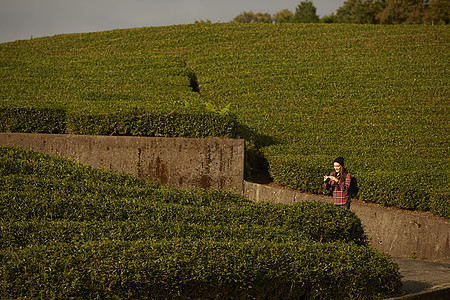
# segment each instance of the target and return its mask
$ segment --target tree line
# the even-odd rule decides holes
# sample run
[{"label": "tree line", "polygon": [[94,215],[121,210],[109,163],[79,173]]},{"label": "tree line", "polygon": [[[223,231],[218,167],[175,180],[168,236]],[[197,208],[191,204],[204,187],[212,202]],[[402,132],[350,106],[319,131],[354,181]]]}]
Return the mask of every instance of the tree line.
[{"label": "tree line", "polygon": [[343,4],[336,12],[321,18],[316,13],[317,10],[312,1],[306,0],[300,2],[293,13],[290,9],[284,9],[272,15],[268,13],[245,11],[236,16],[232,21],[238,23],[341,23],[378,24],[430,24],[432,25],[449,24],[450,4],[450,0],[346,0]]}]

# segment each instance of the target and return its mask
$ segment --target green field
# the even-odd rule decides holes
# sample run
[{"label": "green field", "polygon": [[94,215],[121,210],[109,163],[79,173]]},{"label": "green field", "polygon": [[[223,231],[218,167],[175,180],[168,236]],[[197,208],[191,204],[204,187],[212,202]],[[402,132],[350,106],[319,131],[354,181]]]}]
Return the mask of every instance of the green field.
[{"label": "green field", "polygon": [[[337,156],[345,156],[348,170],[358,178],[360,186],[359,200],[407,209],[431,211],[439,216],[450,217],[450,192],[446,173],[449,168],[450,125],[448,120],[450,73],[450,31],[448,26],[389,26],[338,24],[198,24],[65,35],[0,44],[0,106],[12,108],[34,107],[59,108],[69,116],[60,131],[77,133],[84,121],[70,115],[83,116],[117,114],[126,111],[176,111],[198,106],[205,107],[214,112],[231,112],[236,118],[237,124],[234,134],[247,140],[249,152],[249,166],[256,170],[255,162],[267,161],[270,176],[279,184],[308,192],[321,193],[322,176],[331,170],[331,161]],[[140,134],[142,130],[105,130],[97,131],[103,134],[127,133]],[[6,124],[1,129],[17,128]],[[248,179],[255,175],[249,170]]]}]

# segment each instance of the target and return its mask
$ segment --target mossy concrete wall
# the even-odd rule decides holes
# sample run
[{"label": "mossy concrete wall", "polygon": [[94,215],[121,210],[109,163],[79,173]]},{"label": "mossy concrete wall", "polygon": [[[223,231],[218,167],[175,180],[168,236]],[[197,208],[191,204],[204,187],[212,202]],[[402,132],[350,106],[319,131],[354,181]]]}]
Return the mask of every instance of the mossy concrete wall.
[{"label": "mossy concrete wall", "polygon": [[157,138],[118,136],[59,135],[54,134],[0,133],[0,145],[6,145],[19,146],[25,149],[33,150],[78,160],[80,163],[94,167],[109,170],[122,171],[143,178],[147,177],[173,187],[183,188],[196,187],[226,190],[242,194],[243,190],[244,164],[244,141],[237,139],[209,138],[205,139],[183,138]]}]

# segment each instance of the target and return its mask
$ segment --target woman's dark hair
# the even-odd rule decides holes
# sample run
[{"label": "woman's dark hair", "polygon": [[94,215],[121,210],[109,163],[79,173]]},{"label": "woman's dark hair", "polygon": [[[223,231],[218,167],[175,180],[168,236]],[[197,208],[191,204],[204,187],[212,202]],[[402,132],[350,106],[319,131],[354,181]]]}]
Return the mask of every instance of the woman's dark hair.
[{"label": "woman's dark hair", "polygon": [[345,167],[341,165],[341,170],[339,178],[340,181],[345,181],[345,179],[347,175],[348,172],[347,171]]}]

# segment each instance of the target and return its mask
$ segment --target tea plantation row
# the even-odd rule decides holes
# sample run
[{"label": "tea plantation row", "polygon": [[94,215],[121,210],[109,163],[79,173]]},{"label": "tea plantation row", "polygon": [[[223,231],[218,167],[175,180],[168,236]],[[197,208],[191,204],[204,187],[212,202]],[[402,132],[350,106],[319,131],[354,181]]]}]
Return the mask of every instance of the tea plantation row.
[{"label": "tea plantation row", "polygon": [[[213,130],[182,130],[181,136],[209,136],[213,134],[246,138],[249,157],[248,164],[256,170],[262,162],[267,161],[269,175],[279,184],[311,193],[322,193],[322,176],[330,171],[332,159],[344,155],[349,171],[358,178],[361,186],[359,200],[407,209],[430,211],[446,218],[450,217],[450,192],[446,177],[449,167],[450,124],[448,120],[450,73],[450,32],[447,26],[388,26],[337,24],[194,24],[190,25],[120,30],[86,34],[64,35],[0,45],[1,66],[0,103],[1,107],[63,107],[68,114],[64,125],[68,132],[87,134],[120,134],[151,135],[179,134],[175,128],[189,127],[197,117],[169,117],[169,130],[165,130],[164,120],[153,127],[155,117],[138,118],[141,111],[153,116],[153,110],[183,114],[188,107],[200,107],[207,117],[199,117],[202,129],[217,123]],[[17,117],[9,113],[0,124],[13,124]],[[225,119],[209,121],[208,117],[216,115]],[[14,130],[11,125],[1,130]]]},{"label": "tea plantation row", "polygon": [[25,46],[18,44],[2,45],[0,54],[2,65],[0,72],[2,78],[0,93],[0,131],[54,133],[122,135],[199,137],[220,136],[230,136],[234,123],[234,118],[226,111],[220,111],[202,101],[195,89],[194,75],[177,56],[159,51],[143,51],[136,49],[122,52],[118,43],[90,34],[67,39],[61,44],[58,38],[49,43],[36,40]]},{"label": "tea plantation row", "polygon": [[64,159],[9,147],[0,147],[0,272],[0,298],[5,299],[27,298],[40,299],[99,298],[158,298],[254,298],[258,299],[311,297],[376,298],[397,294],[401,287],[397,265],[387,256],[369,248],[359,220],[352,212],[322,202],[306,202],[293,205],[274,205],[250,202],[240,196],[218,191],[192,190],[176,190],[127,176],[88,168]]}]

